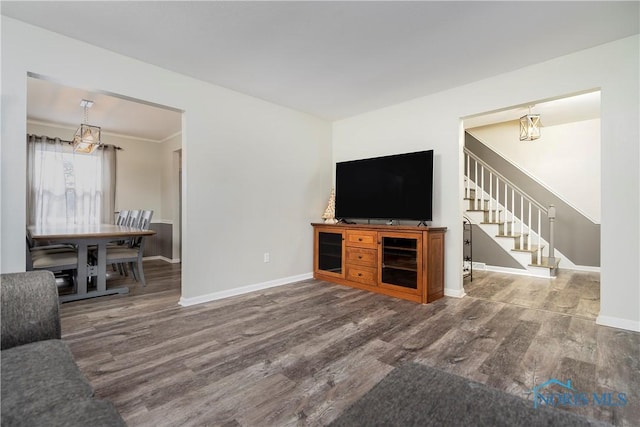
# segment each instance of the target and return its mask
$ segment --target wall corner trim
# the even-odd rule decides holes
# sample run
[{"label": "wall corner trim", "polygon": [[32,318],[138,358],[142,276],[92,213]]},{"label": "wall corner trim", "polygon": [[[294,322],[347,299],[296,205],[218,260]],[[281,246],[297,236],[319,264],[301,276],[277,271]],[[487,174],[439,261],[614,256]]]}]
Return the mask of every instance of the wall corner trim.
[{"label": "wall corner trim", "polygon": [[299,275],[286,277],[265,282],[245,286],[212,293],[189,298],[181,297],[178,304],[184,307],[213,301],[257,291],[288,284],[310,279],[313,277],[312,272]]},{"label": "wall corner trim", "polygon": [[596,319],[596,324],[615,328],[628,330],[636,332],[640,332],[640,321],[635,320],[625,319],[608,316],[599,315]]}]

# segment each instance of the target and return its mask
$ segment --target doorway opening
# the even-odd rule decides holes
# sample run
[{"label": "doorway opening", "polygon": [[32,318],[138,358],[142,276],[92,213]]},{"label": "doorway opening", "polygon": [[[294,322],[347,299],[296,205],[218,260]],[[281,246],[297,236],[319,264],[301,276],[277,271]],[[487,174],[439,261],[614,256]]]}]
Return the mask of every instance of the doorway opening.
[{"label": "doorway opening", "polygon": [[[181,156],[175,157],[176,153],[181,153],[183,144],[182,111],[177,109],[113,93],[70,87],[48,77],[30,73],[27,80],[27,133],[67,141],[72,140],[76,130],[83,120],[83,110],[80,104],[83,99],[93,101],[90,113],[91,124],[101,127],[101,139],[103,143],[119,147],[115,169],[115,186],[114,215],[123,210],[153,210],[153,215],[149,227],[157,233],[146,240],[144,246],[144,262],[180,263],[181,259],[181,235],[180,218],[183,193],[175,171],[181,169]],[[143,290],[139,282],[134,282],[132,274],[119,278],[119,272],[108,269],[108,279],[129,286],[131,294]],[[153,286],[153,275],[145,271],[147,286],[144,291]]]},{"label": "doorway opening", "polygon": [[[588,276],[576,275],[570,283],[581,282],[586,286],[595,280],[599,283],[600,257],[600,204],[601,194],[600,171],[601,146],[600,141],[600,90],[594,90],[547,100],[537,101],[506,109],[464,118],[463,178],[464,184],[462,218],[469,219],[472,237],[471,251],[465,251],[461,265],[466,269],[472,268],[475,273],[483,271],[552,278],[560,272],[584,272]],[[542,124],[540,138],[532,140],[520,140],[520,118],[529,114],[537,114]],[[463,280],[466,287],[471,281],[470,277]],[[513,281],[505,278],[493,280],[494,285],[501,280]],[[590,276],[595,272],[597,280]]]}]

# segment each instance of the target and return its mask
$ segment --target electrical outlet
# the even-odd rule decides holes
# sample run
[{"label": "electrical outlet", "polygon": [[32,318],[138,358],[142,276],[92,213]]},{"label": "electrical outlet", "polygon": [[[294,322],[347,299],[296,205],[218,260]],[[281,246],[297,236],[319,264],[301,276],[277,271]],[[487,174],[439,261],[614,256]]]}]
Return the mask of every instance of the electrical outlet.
[{"label": "electrical outlet", "polygon": [[265,263],[271,262],[270,261],[270,254],[267,252],[265,252],[263,256],[264,262]]}]

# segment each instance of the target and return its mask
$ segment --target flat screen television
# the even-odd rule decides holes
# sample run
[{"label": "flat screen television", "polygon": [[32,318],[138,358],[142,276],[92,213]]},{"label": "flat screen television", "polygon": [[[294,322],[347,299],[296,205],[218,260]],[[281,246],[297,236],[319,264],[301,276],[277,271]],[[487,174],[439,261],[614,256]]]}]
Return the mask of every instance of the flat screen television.
[{"label": "flat screen television", "polygon": [[417,220],[422,222],[432,220],[433,162],[433,150],[424,151],[342,162],[336,163],[336,184],[335,217],[343,220],[352,219]]}]

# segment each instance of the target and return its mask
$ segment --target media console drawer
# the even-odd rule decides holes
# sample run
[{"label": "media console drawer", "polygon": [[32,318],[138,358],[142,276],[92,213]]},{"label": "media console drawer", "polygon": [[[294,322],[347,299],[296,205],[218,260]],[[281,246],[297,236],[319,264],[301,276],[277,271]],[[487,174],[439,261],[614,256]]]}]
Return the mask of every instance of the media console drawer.
[{"label": "media console drawer", "polygon": [[377,286],[377,269],[374,267],[357,266],[351,265],[347,265],[347,280],[353,281],[372,286]]},{"label": "media console drawer", "polygon": [[353,246],[367,248],[377,248],[377,232],[368,231],[360,230],[346,230],[346,246]]},{"label": "media console drawer", "polygon": [[346,247],[346,260],[347,264],[356,264],[365,266],[376,267],[378,254],[377,250],[373,249],[367,249],[355,247]]}]

